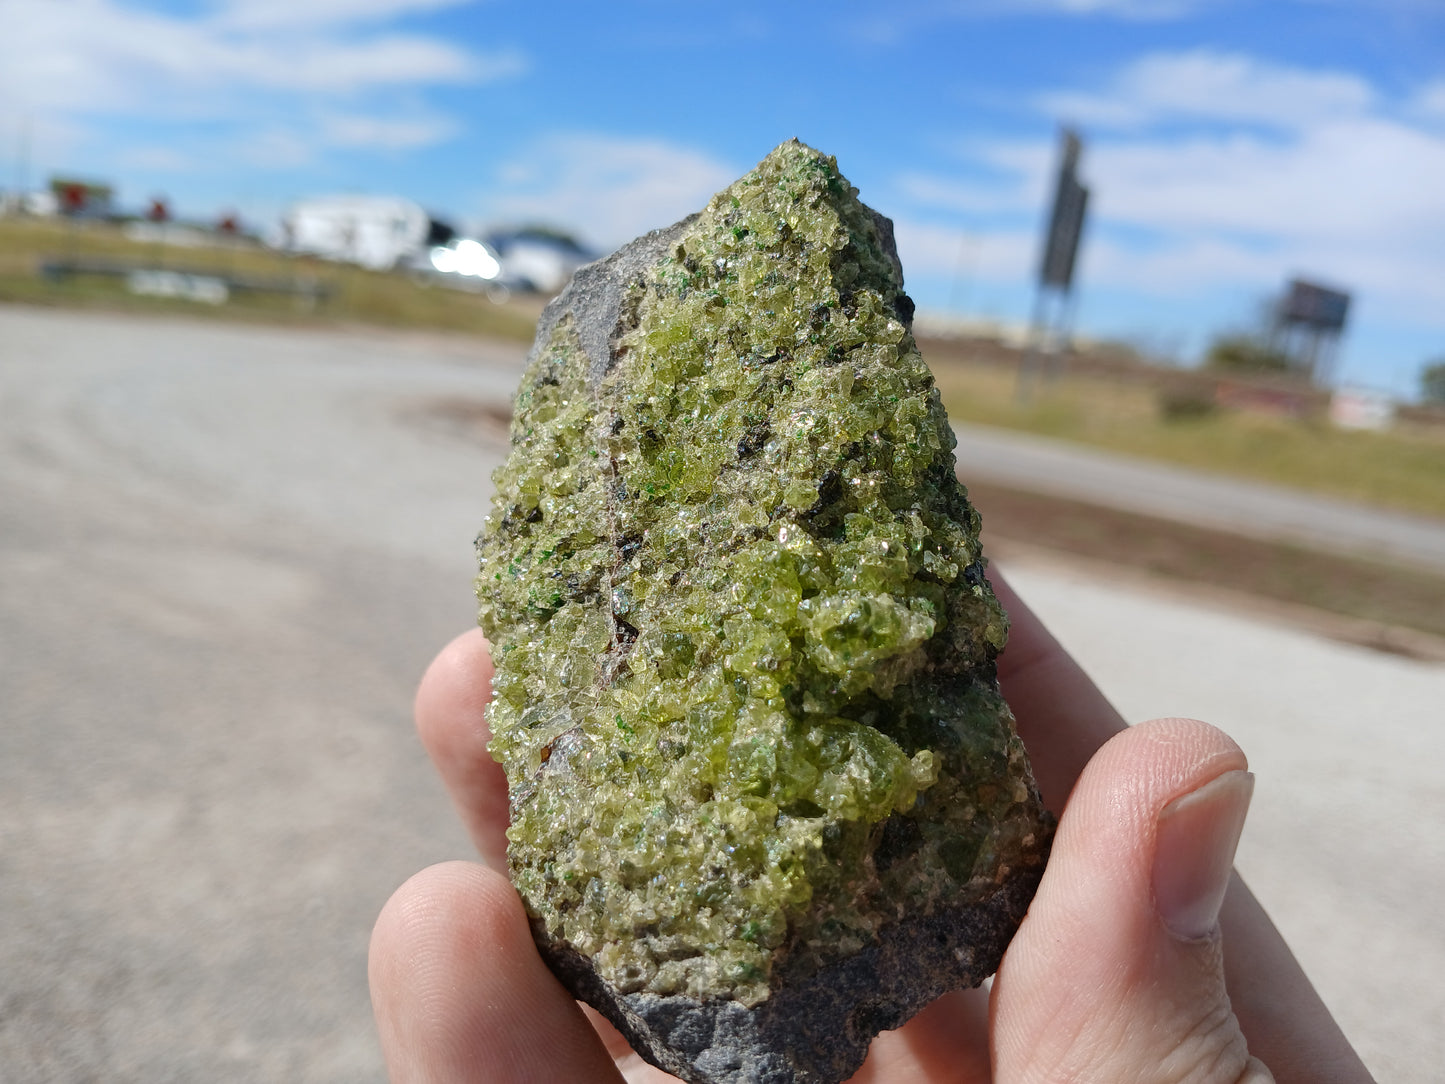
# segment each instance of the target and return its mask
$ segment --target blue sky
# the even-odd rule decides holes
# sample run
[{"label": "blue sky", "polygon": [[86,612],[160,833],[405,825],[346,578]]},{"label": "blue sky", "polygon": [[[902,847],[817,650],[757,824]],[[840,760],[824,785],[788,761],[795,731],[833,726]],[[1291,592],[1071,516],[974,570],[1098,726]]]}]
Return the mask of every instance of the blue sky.
[{"label": "blue sky", "polygon": [[58,170],[111,179],[130,205],[163,192],[185,216],[208,217],[231,207],[262,224],[295,198],[336,191],[402,194],[465,224],[548,219],[605,248],[684,214],[792,135],[832,153],[868,202],[895,219],[909,288],[923,309],[1016,322],[1027,317],[1057,125],[1073,122],[1087,141],[1081,172],[1094,191],[1079,272],[1079,329],[1090,336],[1127,338],[1190,362],[1218,330],[1252,323],[1263,300],[1296,273],[1352,289],[1356,300],[1342,355],[1341,379],[1411,393],[1422,362],[1445,353],[1445,5],[1435,0],[988,0],[875,3],[518,3],[511,0],[0,0],[0,187],[16,184],[25,144],[32,182]]}]

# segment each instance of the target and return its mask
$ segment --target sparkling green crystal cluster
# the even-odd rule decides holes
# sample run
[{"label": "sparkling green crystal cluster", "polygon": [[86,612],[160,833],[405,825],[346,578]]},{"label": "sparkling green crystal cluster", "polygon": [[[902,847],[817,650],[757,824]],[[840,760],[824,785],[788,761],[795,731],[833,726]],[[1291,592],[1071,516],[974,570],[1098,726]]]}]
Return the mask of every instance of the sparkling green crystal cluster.
[{"label": "sparkling green crystal cluster", "polygon": [[510,459],[495,473],[497,496],[479,541],[481,624],[495,646],[494,756],[506,767],[514,810],[509,852],[516,887],[549,936],[582,952],[615,989],[760,1003],[775,983],[866,947],[882,925],[942,904],[983,898],[1005,878],[1011,857],[1037,847],[1038,804],[993,671],[1007,623],[984,577],[976,516],[954,474],[953,439],[932,380],[907,328],[912,311],[882,220],[863,207],[831,158],[792,141],[716,197],[625,295],[610,368],[597,373],[565,315],[535,352],[516,399]]}]

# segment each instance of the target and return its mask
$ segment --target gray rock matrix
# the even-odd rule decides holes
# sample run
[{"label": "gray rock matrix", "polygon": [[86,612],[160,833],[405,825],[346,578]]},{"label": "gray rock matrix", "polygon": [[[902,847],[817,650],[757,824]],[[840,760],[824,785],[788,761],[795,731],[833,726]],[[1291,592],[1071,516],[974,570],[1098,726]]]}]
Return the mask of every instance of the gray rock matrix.
[{"label": "gray rock matrix", "polygon": [[803,982],[782,988],[752,1010],[729,1000],[618,993],[599,978],[587,957],[553,942],[535,922],[533,928],[542,957],[572,994],[601,1012],[648,1062],[692,1084],[837,1084],[858,1071],[876,1034],[897,1028],[932,1001],[951,990],[979,986],[996,968],[1036,889],[1041,869],[1013,877],[985,903],[951,909],[889,926],[878,942],[856,955],[827,966]]}]

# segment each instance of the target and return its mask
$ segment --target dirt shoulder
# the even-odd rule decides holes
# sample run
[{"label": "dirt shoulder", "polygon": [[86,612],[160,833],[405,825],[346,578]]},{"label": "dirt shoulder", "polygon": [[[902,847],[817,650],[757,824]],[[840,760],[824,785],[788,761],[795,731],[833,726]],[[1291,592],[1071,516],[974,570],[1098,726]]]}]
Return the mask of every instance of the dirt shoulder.
[{"label": "dirt shoulder", "polygon": [[1330,638],[1409,657],[1445,661],[1445,577],[1394,564],[1322,552],[996,485],[975,482],[967,487],[983,517],[985,550],[1005,564],[1011,557],[1083,567],[1102,578],[1161,586],[1216,605],[1308,628]]}]

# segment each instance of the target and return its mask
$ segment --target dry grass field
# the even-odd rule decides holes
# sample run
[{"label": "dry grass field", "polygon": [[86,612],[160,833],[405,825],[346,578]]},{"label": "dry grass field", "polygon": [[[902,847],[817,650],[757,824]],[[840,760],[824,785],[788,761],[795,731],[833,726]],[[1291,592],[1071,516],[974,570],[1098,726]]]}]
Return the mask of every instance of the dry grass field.
[{"label": "dry grass field", "polygon": [[1218,409],[1195,416],[1169,417],[1162,405],[1168,383],[1065,371],[1053,380],[1035,382],[1026,399],[1019,400],[1017,366],[972,360],[964,349],[932,349],[924,342],[924,354],[933,367],[950,419],[1010,428],[1204,470],[1278,484],[1426,516],[1445,517],[1445,429],[1399,426],[1384,432],[1345,431],[1319,416],[1289,417],[1253,411]]},{"label": "dry grass field", "polygon": [[[400,274],[374,272],[343,264],[273,252],[248,239],[217,237],[205,245],[176,245],[130,240],[118,225],[101,222],[0,218],[0,300],[52,306],[183,313],[229,319],[305,324],[370,324],[451,331],[529,342],[542,302],[538,299],[518,296],[498,305],[484,295],[417,283]],[[51,278],[39,273],[45,263],[104,263],[238,278],[299,291],[271,290],[234,291],[222,305],[131,294],[120,276],[88,274]]]}]

